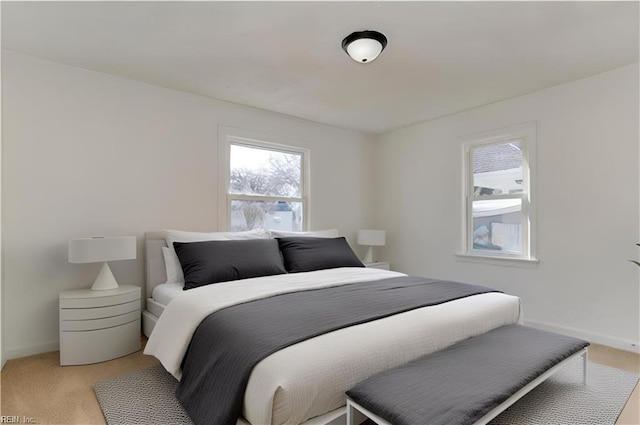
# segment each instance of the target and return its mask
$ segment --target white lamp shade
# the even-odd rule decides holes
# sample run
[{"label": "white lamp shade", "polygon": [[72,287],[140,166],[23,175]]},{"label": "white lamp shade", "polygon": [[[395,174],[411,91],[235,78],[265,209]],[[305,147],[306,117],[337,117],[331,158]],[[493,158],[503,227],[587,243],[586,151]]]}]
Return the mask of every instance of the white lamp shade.
[{"label": "white lamp shade", "polygon": [[71,263],[88,263],[135,259],[136,257],[136,237],[130,236],[125,236],[121,237],[104,237],[82,238],[70,239],[68,246],[68,261]]},{"label": "white lamp shade", "polygon": [[370,62],[377,58],[382,51],[383,47],[379,41],[371,38],[361,38],[350,43],[347,47],[347,52],[351,58],[357,62]]},{"label": "white lamp shade", "polygon": [[384,246],[386,241],[385,238],[385,230],[377,230],[363,229],[358,231],[357,240],[358,245],[379,246]]}]

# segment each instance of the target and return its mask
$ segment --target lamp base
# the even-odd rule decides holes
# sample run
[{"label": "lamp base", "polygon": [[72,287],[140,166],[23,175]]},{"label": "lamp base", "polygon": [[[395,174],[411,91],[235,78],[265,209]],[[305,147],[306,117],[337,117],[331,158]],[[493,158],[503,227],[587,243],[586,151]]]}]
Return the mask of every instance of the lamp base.
[{"label": "lamp base", "polygon": [[102,267],[91,288],[91,290],[108,290],[117,289],[119,286],[113,275],[113,274],[108,265],[107,262],[104,262]]},{"label": "lamp base", "polygon": [[363,261],[365,263],[369,263],[373,262],[373,246],[369,246],[367,252]]}]

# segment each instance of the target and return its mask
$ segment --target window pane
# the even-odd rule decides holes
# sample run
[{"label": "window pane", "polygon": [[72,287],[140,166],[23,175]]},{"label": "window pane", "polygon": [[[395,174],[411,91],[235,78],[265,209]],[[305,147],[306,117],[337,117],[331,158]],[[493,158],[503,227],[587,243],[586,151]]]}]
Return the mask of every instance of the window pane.
[{"label": "window pane", "polygon": [[473,249],[479,249],[521,254],[521,241],[522,205],[520,199],[502,199],[500,200],[487,200],[473,201],[472,210],[473,232]]},{"label": "window pane", "polygon": [[472,150],[473,178],[474,194],[477,196],[499,194],[506,194],[519,193],[523,191],[523,171],[522,140],[516,140],[505,143],[478,147]]},{"label": "window pane", "polygon": [[302,154],[290,153],[230,144],[230,176],[229,193],[236,194],[293,197],[302,198],[302,175],[301,171],[302,159]]},{"label": "window pane", "polygon": [[231,202],[231,231],[241,231],[257,229],[293,231],[302,231],[302,215],[303,211],[301,202],[286,202],[282,201],[276,202],[233,200]]}]

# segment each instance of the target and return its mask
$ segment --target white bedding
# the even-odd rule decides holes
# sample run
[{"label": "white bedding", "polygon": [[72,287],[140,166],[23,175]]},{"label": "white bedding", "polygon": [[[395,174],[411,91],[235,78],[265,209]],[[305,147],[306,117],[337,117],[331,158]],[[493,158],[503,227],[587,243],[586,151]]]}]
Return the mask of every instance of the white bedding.
[{"label": "white bedding", "polygon": [[[345,405],[344,392],[358,382],[376,373],[445,347],[467,337],[480,334],[497,327],[518,322],[521,318],[519,298],[499,293],[490,293],[470,297],[435,306],[428,307],[329,333],[286,348],[264,359],[254,368],[248,383],[244,401],[243,415],[253,425],[297,424]],[[342,268],[303,273],[272,276],[210,285],[182,292],[175,297],[162,314],[145,348],[145,353],[156,356],[168,371],[179,379],[181,375],[180,365],[192,335],[201,320],[214,311],[241,302],[296,290],[333,286],[399,276],[404,274],[379,269],[365,268]]]},{"label": "white bedding", "polygon": [[154,287],[152,294],[153,300],[162,305],[166,306],[177,296],[184,292],[183,288],[185,284],[171,283],[164,283],[158,285]]}]

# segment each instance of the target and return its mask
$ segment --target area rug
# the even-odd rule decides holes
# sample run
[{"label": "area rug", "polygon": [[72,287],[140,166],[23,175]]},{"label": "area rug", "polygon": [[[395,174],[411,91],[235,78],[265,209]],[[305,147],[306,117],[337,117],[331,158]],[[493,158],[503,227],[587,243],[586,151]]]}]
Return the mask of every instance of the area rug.
[{"label": "area rug", "polygon": [[[621,412],[638,380],[638,375],[590,362],[588,366],[588,383],[586,387],[582,384],[582,361],[575,361],[563,368],[492,421],[490,425],[613,425]],[[154,366],[146,369],[95,384],[95,391],[108,425],[190,425],[193,424],[174,396],[177,381],[160,366]]]}]

